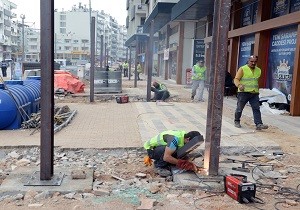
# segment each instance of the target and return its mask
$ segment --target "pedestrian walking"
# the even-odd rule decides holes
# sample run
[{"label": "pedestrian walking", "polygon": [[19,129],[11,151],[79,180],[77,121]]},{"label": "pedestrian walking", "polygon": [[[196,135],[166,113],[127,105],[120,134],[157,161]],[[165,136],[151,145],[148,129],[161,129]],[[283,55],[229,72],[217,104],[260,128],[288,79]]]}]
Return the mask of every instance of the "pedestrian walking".
[{"label": "pedestrian walking", "polygon": [[[203,95],[205,84],[205,77],[206,67],[204,66],[204,62],[203,60],[199,60],[193,67],[192,70],[192,92],[191,99],[195,101],[204,102]],[[198,93],[197,95],[195,94]]]},{"label": "pedestrian walking", "polygon": [[166,177],[171,175],[170,166],[176,166],[181,169],[196,171],[197,169],[194,163],[190,162],[191,161],[181,159],[177,159],[177,150],[182,147],[196,136],[202,135],[197,131],[192,131],[188,132],[180,130],[167,130],[155,136],[146,142],[144,143],[144,147],[147,151],[148,155],[144,159],[144,163],[147,165],[152,165],[152,159],[154,159],[154,165],[156,174],[157,172],[161,177]]},{"label": "pedestrian walking", "polygon": [[140,63],[138,61],[137,64],[137,80],[142,80],[140,79],[140,75],[142,72],[142,67]]},{"label": "pedestrian walking", "polygon": [[7,77],[7,69],[8,65],[4,59],[1,63],[2,76],[5,77]]},{"label": "pedestrian walking", "polygon": [[259,87],[258,82],[261,75],[261,69],[256,66],[258,60],[258,56],[252,55],[248,59],[247,64],[239,68],[234,79],[234,83],[238,89],[237,100],[237,106],[235,112],[235,118],[234,122],[236,128],[241,128],[240,119],[242,115],[242,112],[248,101],[251,106],[256,127],[257,130],[266,129],[269,127],[263,124],[262,122],[260,109],[259,96]]},{"label": "pedestrian walking", "polygon": [[168,98],[170,97],[170,93],[167,88],[166,85],[163,84],[155,81],[152,84],[151,91],[154,92],[154,97],[151,99],[154,101],[164,101]]},{"label": "pedestrian walking", "polygon": [[127,61],[124,61],[123,65],[123,69],[124,77],[128,77],[128,71],[129,65]]}]

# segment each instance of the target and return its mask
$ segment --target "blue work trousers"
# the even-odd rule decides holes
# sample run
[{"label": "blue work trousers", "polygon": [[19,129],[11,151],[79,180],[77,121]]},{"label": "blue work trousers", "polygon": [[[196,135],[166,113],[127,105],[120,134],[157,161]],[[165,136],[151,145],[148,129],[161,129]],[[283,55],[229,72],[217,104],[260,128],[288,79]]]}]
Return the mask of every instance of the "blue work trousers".
[{"label": "blue work trousers", "polygon": [[240,92],[239,92],[237,96],[238,100],[237,103],[237,107],[235,111],[235,122],[240,122],[241,115],[244,108],[248,101],[250,104],[252,109],[254,120],[255,125],[262,124],[261,114],[260,110],[259,95],[258,93]]}]

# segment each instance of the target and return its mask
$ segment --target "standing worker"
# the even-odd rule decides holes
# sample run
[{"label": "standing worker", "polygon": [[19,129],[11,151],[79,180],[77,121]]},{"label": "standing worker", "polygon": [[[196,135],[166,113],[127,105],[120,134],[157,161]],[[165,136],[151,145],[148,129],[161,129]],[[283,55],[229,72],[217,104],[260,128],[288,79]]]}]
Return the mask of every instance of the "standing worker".
[{"label": "standing worker", "polygon": [[140,63],[138,61],[137,64],[137,80],[141,80],[140,77],[140,73],[142,73],[142,67]]},{"label": "standing worker", "polygon": [[234,83],[238,89],[237,99],[237,107],[235,113],[235,127],[241,128],[240,119],[244,108],[248,101],[250,104],[252,109],[254,120],[255,125],[257,130],[267,129],[269,127],[263,124],[262,122],[260,109],[259,96],[259,87],[258,82],[261,75],[261,69],[256,66],[258,57],[252,54],[248,59],[248,63],[245,65],[239,68],[234,79]]},{"label": "standing worker", "polygon": [[129,65],[127,61],[124,61],[123,65],[123,69],[124,77],[128,77],[128,71]]},{"label": "standing worker", "polygon": [[[203,95],[205,84],[205,76],[206,68],[204,65],[204,61],[202,60],[200,60],[193,66],[192,71],[192,92],[191,99],[196,101],[203,102],[204,102]],[[196,95],[197,91],[198,88],[198,93],[197,97]],[[194,97],[196,96],[196,98]]]},{"label": "standing worker", "polygon": [[7,77],[7,69],[8,65],[4,59],[1,63],[2,76],[5,77]]},{"label": "standing worker", "polygon": [[202,135],[197,131],[192,131],[188,132],[177,130],[169,130],[160,133],[144,143],[144,147],[147,151],[148,155],[144,158],[144,162],[147,166],[152,165],[152,159],[154,159],[154,164],[156,172],[162,177],[166,177],[171,175],[170,166],[175,165],[179,168],[182,169],[194,171],[198,171],[196,165],[189,161],[181,159],[177,159],[177,150],[182,147],[196,136]]}]

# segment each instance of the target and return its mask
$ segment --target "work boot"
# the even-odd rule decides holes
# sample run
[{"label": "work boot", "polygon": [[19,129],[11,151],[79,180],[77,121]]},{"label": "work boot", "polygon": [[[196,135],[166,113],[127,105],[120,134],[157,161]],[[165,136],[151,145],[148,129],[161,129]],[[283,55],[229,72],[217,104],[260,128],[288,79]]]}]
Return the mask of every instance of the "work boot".
[{"label": "work boot", "polygon": [[234,124],[235,127],[240,128],[241,128],[241,125],[239,121],[235,121]]},{"label": "work boot", "polygon": [[257,124],[256,126],[256,130],[268,129],[268,125],[261,124]]},{"label": "work boot", "polygon": [[167,177],[172,175],[171,171],[165,168],[159,168],[161,167],[157,168],[154,169],[155,173],[156,173],[162,177]]}]

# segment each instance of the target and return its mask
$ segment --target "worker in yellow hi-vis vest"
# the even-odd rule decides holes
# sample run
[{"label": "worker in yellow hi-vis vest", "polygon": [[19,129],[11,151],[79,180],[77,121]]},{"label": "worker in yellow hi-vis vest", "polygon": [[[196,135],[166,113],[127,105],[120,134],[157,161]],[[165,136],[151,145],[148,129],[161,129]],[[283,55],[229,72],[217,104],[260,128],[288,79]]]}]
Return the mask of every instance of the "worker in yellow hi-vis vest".
[{"label": "worker in yellow hi-vis vest", "polygon": [[240,119],[245,105],[249,102],[251,106],[256,127],[257,130],[267,129],[269,127],[263,124],[262,122],[260,109],[259,96],[259,87],[258,82],[261,75],[261,69],[256,66],[258,57],[253,55],[248,58],[248,63],[245,65],[239,68],[234,79],[234,83],[238,89],[237,99],[238,97],[237,106],[235,113],[235,118],[234,122],[236,128],[241,128]]}]

